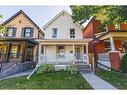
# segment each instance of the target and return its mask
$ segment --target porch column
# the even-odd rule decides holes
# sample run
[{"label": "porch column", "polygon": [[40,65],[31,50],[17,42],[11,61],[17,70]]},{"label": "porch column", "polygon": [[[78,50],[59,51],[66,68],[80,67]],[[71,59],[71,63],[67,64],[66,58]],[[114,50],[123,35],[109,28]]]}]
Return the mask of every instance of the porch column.
[{"label": "porch column", "polygon": [[41,47],[42,45],[39,41],[39,45],[38,49],[39,47],[38,54],[38,63],[40,63],[42,58],[41,55]]},{"label": "porch column", "polygon": [[113,38],[114,37],[110,36],[110,41],[111,47],[111,51],[115,51],[115,47]]},{"label": "porch column", "polygon": [[84,53],[84,46],[83,44],[81,48],[82,52],[82,56]]},{"label": "porch column", "polygon": [[87,60],[87,64],[89,64],[89,55],[88,48],[88,44],[86,44],[86,50]]},{"label": "porch column", "polygon": [[10,42],[8,43],[7,44],[7,48],[5,61],[6,62],[10,61],[9,60],[11,47],[12,44]]},{"label": "porch column", "polygon": [[73,44],[73,64],[75,64],[75,44]]}]

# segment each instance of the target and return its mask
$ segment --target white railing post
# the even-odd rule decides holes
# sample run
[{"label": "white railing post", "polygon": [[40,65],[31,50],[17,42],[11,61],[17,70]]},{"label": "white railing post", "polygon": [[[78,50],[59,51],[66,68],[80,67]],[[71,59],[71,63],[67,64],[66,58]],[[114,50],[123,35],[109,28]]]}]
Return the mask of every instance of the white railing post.
[{"label": "white railing post", "polygon": [[94,57],[92,57],[92,69],[95,73],[95,68]]},{"label": "white railing post", "polygon": [[111,48],[112,51],[115,51],[115,47],[113,38],[114,37],[110,36],[110,40]]},{"label": "white railing post", "polygon": [[87,60],[87,64],[89,64],[89,57],[88,48],[88,44],[86,44],[86,50]]}]

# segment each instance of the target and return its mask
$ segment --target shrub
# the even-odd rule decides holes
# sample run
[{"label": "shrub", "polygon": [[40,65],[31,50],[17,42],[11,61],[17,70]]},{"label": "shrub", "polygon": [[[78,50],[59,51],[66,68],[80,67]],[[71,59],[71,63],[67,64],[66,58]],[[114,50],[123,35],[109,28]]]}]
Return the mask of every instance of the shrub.
[{"label": "shrub", "polygon": [[66,70],[67,72],[73,74],[77,74],[77,72],[76,65],[72,64],[68,64],[70,65],[67,65]]},{"label": "shrub", "polygon": [[121,70],[123,71],[121,72],[127,72],[127,54],[125,54],[122,58],[120,65]]},{"label": "shrub", "polygon": [[40,66],[37,70],[37,74],[45,73],[54,72],[55,70],[55,66],[52,64],[44,64]]}]

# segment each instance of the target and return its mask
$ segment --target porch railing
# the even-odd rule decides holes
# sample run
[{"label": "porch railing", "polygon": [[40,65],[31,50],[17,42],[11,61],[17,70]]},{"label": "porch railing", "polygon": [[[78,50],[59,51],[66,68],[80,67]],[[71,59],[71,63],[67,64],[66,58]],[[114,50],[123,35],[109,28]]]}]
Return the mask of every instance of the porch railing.
[{"label": "porch railing", "polygon": [[[20,53],[20,54],[17,55],[17,57],[12,57],[12,56],[6,57],[6,54],[2,54],[0,55],[0,73],[5,71],[5,70],[9,70],[9,68],[12,68],[13,66],[16,66],[19,65],[19,68],[21,66],[22,70],[27,70],[27,69],[34,67],[34,63],[31,62],[35,62],[33,61],[33,55],[30,60],[27,59],[24,61],[24,55]],[[20,65],[21,63],[22,65]],[[33,66],[31,67],[31,66]],[[28,57],[27,57],[28,58]],[[32,64],[33,64],[33,65]],[[22,67],[23,67],[23,68]]]},{"label": "porch railing", "polygon": [[[75,59],[75,61],[84,61],[84,62],[87,62],[87,55],[85,54],[80,55],[80,58],[73,55],[68,55],[66,54],[66,55],[60,56],[56,54],[56,55],[46,55],[44,54],[40,56],[40,59],[39,60],[40,62],[42,62],[42,63],[48,63],[48,62],[53,64],[53,63],[57,63],[58,62],[58,63],[69,63],[70,62],[72,63],[74,59]],[[75,57],[75,58],[74,58]]]}]

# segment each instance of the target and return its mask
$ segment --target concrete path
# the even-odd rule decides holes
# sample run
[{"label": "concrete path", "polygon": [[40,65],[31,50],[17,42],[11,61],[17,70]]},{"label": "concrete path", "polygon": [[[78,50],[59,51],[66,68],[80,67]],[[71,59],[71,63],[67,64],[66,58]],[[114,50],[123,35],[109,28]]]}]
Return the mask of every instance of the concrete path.
[{"label": "concrete path", "polygon": [[92,89],[99,89],[97,90],[102,89],[103,90],[108,89],[106,90],[110,89],[108,90],[112,89],[116,89],[116,88],[107,82],[103,80],[92,72],[90,73],[82,73],[81,71],[81,74],[86,81],[94,88]]},{"label": "concrete path", "polygon": [[20,73],[14,74],[5,78],[0,79],[1,80],[3,80],[16,77],[25,76],[30,74],[33,70],[29,70],[29,71],[22,72]]}]

